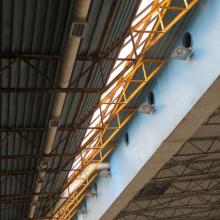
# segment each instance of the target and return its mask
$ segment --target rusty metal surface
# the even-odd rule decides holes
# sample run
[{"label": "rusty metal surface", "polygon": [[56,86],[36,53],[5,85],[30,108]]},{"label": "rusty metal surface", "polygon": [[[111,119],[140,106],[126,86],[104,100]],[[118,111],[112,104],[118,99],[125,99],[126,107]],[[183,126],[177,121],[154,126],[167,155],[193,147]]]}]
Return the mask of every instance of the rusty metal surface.
[{"label": "rusty metal surface", "polygon": [[[74,1],[65,0],[61,1],[57,0],[23,0],[19,1],[5,0],[1,2],[1,46],[0,87],[7,89],[14,89],[13,93],[1,93],[1,128],[11,127],[12,131],[1,131],[1,194],[8,195],[22,194],[29,195],[32,190],[32,184],[35,177],[34,172],[36,169],[38,157],[34,155],[41,155],[41,146],[44,134],[44,130],[39,130],[33,133],[27,130],[14,130],[13,128],[24,127],[28,127],[32,129],[36,127],[46,127],[48,124],[48,115],[50,111],[50,105],[52,93],[37,94],[35,90],[28,94],[24,92],[18,93],[15,88],[20,88],[28,89],[33,87],[37,89],[49,88],[53,90],[58,89],[55,83],[65,40],[70,23],[70,15],[72,7],[74,7]],[[95,0],[92,3],[88,19],[88,29],[80,47],[79,54],[87,57],[105,50],[111,43],[116,41],[126,29],[134,11],[137,6],[138,0],[132,1],[123,0],[119,2],[112,0],[99,1]],[[61,139],[69,133],[69,139],[65,142],[67,154],[71,155],[75,151],[75,147],[73,143],[73,131],[77,126],[74,122],[74,118],[80,121],[81,117],[97,102],[98,96],[95,94],[83,94],[83,109],[78,113],[78,107],[82,99],[81,94],[68,93],[64,110],[61,118],[61,122],[67,129],[60,129],[55,140],[53,153],[59,156],[49,159],[49,169],[55,172],[48,172],[44,185],[44,193],[48,194],[56,191],[63,183],[67,175],[68,171],[59,172],[59,176],[52,189],[50,179],[56,174],[57,166],[64,163],[66,158],[64,153],[63,161],[59,162],[64,145],[64,142],[57,147]],[[90,80],[85,79],[89,78],[87,73],[79,80],[83,71],[93,63],[89,60],[83,60],[78,59],[72,75],[73,88],[85,88],[87,82],[88,86],[93,87],[97,87],[101,85],[99,72],[96,70],[90,72]],[[29,200],[17,203],[16,201],[8,200],[4,204],[4,198],[1,197],[1,219],[20,219],[26,216],[26,212],[29,204]],[[104,77],[108,77],[108,69],[113,61],[109,60],[102,66],[105,70]],[[11,175],[17,171],[28,170],[32,170],[30,175]],[[49,198],[45,196],[44,200],[39,203],[37,214],[42,215],[40,210],[44,203]],[[85,129],[77,130],[78,142],[82,139]],[[19,155],[32,155],[33,156],[19,159]]]},{"label": "rusty metal surface", "polygon": [[[30,194],[32,190],[32,184],[35,177],[38,155],[41,155],[41,146],[45,129],[49,122],[50,103],[54,91],[61,91],[56,85],[56,79],[66,35],[70,22],[70,15],[71,9],[74,5],[74,1],[64,0],[31,0],[18,2],[11,0],[5,0],[0,2],[2,11],[1,39],[0,89],[7,91],[0,94],[1,98],[1,119],[0,123],[1,141],[1,173],[0,177],[1,185],[1,194],[5,196],[1,197],[1,220],[18,219],[26,217]],[[54,202],[56,197],[64,182],[71,167],[71,164],[63,169],[59,169],[69,161],[69,157],[73,156],[83,138],[90,121],[91,115],[100,97],[99,92],[85,92],[92,88],[102,88],[107,79],[123,35],[126,31],[138,5],[139,0],[123,0],[119,1],[113,0],[93,0],[88,19],[88,30],[80,46],[78,58],[72,74],[71,83],[61,118],[61,126],[58,131],[51,156],[49,160],[49,166],[43,186],[42,196],[37,208],[37,216],[42,216],[45,205],[49,198]],[[187,19],[179,24],[158,44],[145,56],[152,58],[166,58],[173,45],[176,36],[187,21]],[[130,107],[134,107],[139,101],[139,97],[130,103]],[[11,199],[15,195],[26,195],[26,197]],[[22,175],[11,175],[21,171]],[[74,89],[81,92],[74,93]],[[170,43],[165,45],[169,38]],[[22,87],[24,91],[19,91]]]}]

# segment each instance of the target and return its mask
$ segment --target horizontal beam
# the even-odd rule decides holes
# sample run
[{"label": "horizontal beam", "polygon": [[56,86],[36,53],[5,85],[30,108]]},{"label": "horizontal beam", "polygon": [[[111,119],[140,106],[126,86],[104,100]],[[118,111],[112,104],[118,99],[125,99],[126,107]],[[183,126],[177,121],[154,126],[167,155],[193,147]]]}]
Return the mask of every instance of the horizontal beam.
[{"label": "horizontal beam", "polygon": [[214,209],[212,210],[218,209],[220,208],[220,204],[192,204],[188,205],[184,205],[166,206],[162,207],[152,208],[151,207],[143,209],[132,211],[127,211],[123,212],[118,216],[121,216],[119,217],[133,214],[146,213],[147,215],[147,212],[159,211],[172,210],[179,210],[177,209],[186,210],[201,210],[208,209],[206,210]]},{"label": "horizontal beam", "polygon": [[[0,156],[0,160],[17,160],[30,159],[42,157],[46,157],[50,158],[57,157],[72,157],[76,154],[72,153],[68,153],[62,152],[64,153],[53,153],[45,155],[43,154],[24,154],[18,155],[20,154],[2,155]],[[94,150],[96,149],[97,150],[101,148],[95,147],[88,147],[84,149],[89,150]],[[110,144],[113,146],[115,146],[117,142],[111,142]]]},{"label": "horizontal beam", "polygon": [[153,180],[159,182],[164,181],[181,182],[195,181],[211,179],[220,179],[220,172],[207,172],[205,173],[198,173],[186,174],[178,176],[174,176],[158,177],[154,177]]},{"label": "horizontal beam", "polygon": [[[153,220],[151,219],[156,220],[169,220],[167,219],[172,220],[187,220],[185,219],[190,220],[219,220],[219,216],[194,216],[190,217],[190,214],[181,214],[177,216],[172,216],[168,217],[162,216],[164,217],[156,217],[148,214],[138,213],[140,214],[135,213],[127,216],[128,217],[132,217],[141,216],[147,218],[145,217],[149,217],[146,219]],[[127,217],[122,215],[121,215],[121,217]],[[200,213],[201,215],[201,212]]]},{"label": "horizontal beam", "polygon": [[21,54],[5,53],[1,53],[0,55],[0,59],[32,59],[30,60],[38,59],[36,60],[43,59],[54,59],[56,60],[61,58],[61,55],[59,54],[36,54],[38,53],[34,54],[30,53]]},{"label": "horizontal beam", "polygon": [[[47,155],[39,154],[18,154],[4,155],[0,155],[0,160],[17,160],[30,159],[42,157],[47,157],[51,158],[56,157],[71,157],[75,154],[71,153],[67,153],[63,152],[65,153],[52,153]],[[192,161],[192,164],[199,163],[217,162],[219,162],[219,160],[218,158],[206,159],[198,159],[198,161],[195,157],[195,161]],[[190,162],[187,160],[183,160],[185,161],[179,161],[171,163],[170,165],[175,166],[176,166],[179,164],[187,164]],[[217,152],[210,152],[210,155],[214,154],[218,154],[220,153],[219,151]],[[164,170],[167,169],[171,168],[169,167],[165,167]],[[209,156],[208,152],[207,154],[203,154],[206,156]],[[89,148],[92,149],[96,149],[94,148]],[[194,157],[196,155],[195,153]],[[112,144],[114,143],[113,141]],[[200,155],[199,153],[198,155]]]},{"label": "horizontal beam", "polygon": [[[32,196],[32,194],[1,194],[1,198],[0,199],[13,198],[20,198],[20,199],[24,198],[28,198]],[[34,195],[37,195],[41,197],[49,197],[47,196],[52,197],[59,196],[59,198],[61,198],[59,193],[49,193],[43,192],[45,193],[34,193]]]},{"label": "horizontal beam", "polygon": [[[169,220],[187,220],[185,219],[190,220],[219,220],[219,216],[204,216],[206,217],[200,216],[194,216],[190,217],[189,215],[185,214],[185,217],[184,215],[175,217],[169,217]],[[167,217],[155,217],[154,220],[167,220]]]},{"label": "horizontal beam", "polygon": [[71,157],[75,155],[72,153],[57,153],[55,154],[50,154],[46,155],[40,154],[29,154],[15,155],[17,154],[11,155],[2,155],[0,156],[0,160],[18,160],[31,159],[43,157],[53,158],[54,157]]},{"label": "horizontal beam", "polygon": [[209,141],[216,140],[220,140],[220,136],[211,136],[207,137],[194,137],[189,139],[188,141],[206,141],[211,140]]},{"label": "horizontal beam", "polygon": [[[22,218],[22,220],[32,220],[30,219],[35,220],[66,220],[66,218],[58,217],[59,218],[53,217],[35,217],[33,218]],[[12,220],[18,220],[16,219],[9,219]]]},{"label": "horizontal beam", "polygon": [[[0,59],[24,59],[29,60],[50,59],[48,60],[53,59],[57,60],[61,59],[62,56],[59,54],[39,54],[35,53],[35,54],[30,53],[16,54],[4,53],[6,54],[0,54]],[[77,61],[96,61],[101,60],[118,61],[130,61],[134,62],[138,60],[134,58],[126,58],[108,57],[99,57],[95,55],[93,56],[77,56]]]},{"label": "horizontal beam", "polygon": [[[204,152],[188,153],[179,153],[175,155],[174,154],[174,159],[178,160],[179,158],[183,159],[184,156],[184,160],[182,161],[189,161],[194,159],[195,157],[195,160],[197,156],[200,156],[200,158],[204,158],[211,155],[215,155],[220,153],[220,151],[218,150],[214,151]],[[218,139],[213,139],[216,140]],[[190,158],[193,157],[192,159]],[[199,161],[199,158],[198,159]]]},{"label": "horizontal beam", "polygon": [[[20,203],[31,202],[31,195],[21,198],[22,197],[16,197],[14,196],[15,197],[1,198],[0,200],[0,204],[11,203]],[[54,196],[50,196],[44,197],[46,196],[40,196],[39,201],[57,200],[58,199],[66,199],[69,197],[61,197],[57,195],[56,197]]]},{"label": "horizontal beam", "polygon": [[[0,127],[0,132],[42,132],[47,130],[49,128],[47,127],[2,127],[1,129]],[[58,126],[58,131],[72,131],[79,130],[96,129],[103,129],[103,128],[99,126],[95,127],[89,127],[91,126],[86,127],[78,126],[60,126],[59,128]]]},{"label": "horizontal beam", "polygon": [[184,197],[193,196],[210,195],[220,195],[220,190],[216,189],[206,189],[202,190],[190,191],[185,192],[173,193],[166,193],[161,195],[155,196],[147,196],[141,197],[141,196],[136,197],[131,201],[142,201],[158,199],[173,199],[177,198],[181,196],[181,198]]},{"label": "horizontal beam", "polygon": [[23,88],[17,87],[19,88],[0,88],[0,93],[41,93],[39,94],[46,93],[81,93],[96,93],[101,94],[103,90],[103,88]]},{"label": "horizontal beam", "polygon": [[94,56],[77,56],[77,60],[80,61],[95,61],[99,60],[104,61],[104,60],[107,61],[105,60],[114,61],[125,61],[136,62],[137,60],[137,58],[121,58],[117,57],[119,58],[115,57],[103,57],[105,58]]},{"label": "horizontal beam", "polygon": [[[4,133],[28,132],[42,132],[47,131],[48,127],[44,126],[45,127],[1,127],[0,130],[1,133],[6,132]],[[57,130],[60,131],[69,131],[82,130],[93,129],[98,130],[102,130],[105,128],[102,126],[78,126],[60,125]],[[138,111],[138,108],[133,107],[133,108],[128,107],[130,108],[125,108],[120,111],[123,112],[132,112],[134,113]],[[110,127],[109,129],[111,129]]]},{"label": "horizontal beam", "polygon": [[[0,176],[13,176],[30,175],[35,175],[37,171],[35,170],[8,170],[6,171],[2,171],[0,172]],[[65,172],[67,173],[72,171],[77,172],[77,171],[80,172],[83,170],[79,169],[64,169],[60,170],[57,168],[55,169],[48,169],[46,170],[47,174],[53,173],[56,174],[58,173]]]}]

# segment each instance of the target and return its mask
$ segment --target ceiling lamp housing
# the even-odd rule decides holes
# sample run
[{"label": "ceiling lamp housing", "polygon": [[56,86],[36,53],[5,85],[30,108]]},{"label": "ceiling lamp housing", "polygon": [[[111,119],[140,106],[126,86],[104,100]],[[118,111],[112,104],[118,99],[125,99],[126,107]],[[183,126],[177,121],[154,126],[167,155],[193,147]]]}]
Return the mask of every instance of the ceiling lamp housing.
[{"label": "ceiling lamp housing", "polygon": [[188,32],[186,32],[183,37],[182,46],[180,46],[176,48],[171,56],[174,59],[184,60],[188,60],[192,55],[193,54],[192,43],[192,38],[190,33]]}]

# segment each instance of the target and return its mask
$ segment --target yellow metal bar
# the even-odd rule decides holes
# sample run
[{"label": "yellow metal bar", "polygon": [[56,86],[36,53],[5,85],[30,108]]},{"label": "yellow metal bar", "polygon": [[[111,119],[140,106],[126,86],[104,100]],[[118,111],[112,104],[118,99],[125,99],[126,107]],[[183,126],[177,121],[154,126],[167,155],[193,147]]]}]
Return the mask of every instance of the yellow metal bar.
[{"label": "yellow metal bar", "polygon": [[[93,162],[96,162],[97,164],[102,162],[106,157],[106,156],[101,158],[101,160],[96,160],[94,161],[94,159],[100,151],[106,147],[110,142],[118,133],[123,126],[127,123],[132,116],[133,116],[134,112],[131,112],[125,120],[124,118],[124,121],[120,123],[119,127],[117,129],[113,129],[113,131],[111,135],[106,139],[102,145],[102,149],[99,151],[94,152],[94,154],[92,154],[91,158],[89,158],[88,157],[87,162],[90,161],[90,163]],[[127,99],[128,103],[146,84],[158,71],[163,65],[163,63],[161,63],[147,78],[147,80],[142,83]],[[68,210],[70,205],[68,201],[67,203],[64,204],[65,208],[63,208],[63,209]],[[73,194],[75,198],[79,198],[78,197],[80,194],[76,196],[75,192],[74,194]],[[107,126],[104,131],[104,134],[108,128]],[[82,189],[86,189],[87,188],[87,184],[86,186]],[[62,210],[62,209],[62,205],[59,210],[56,211]],[[91,175],[95,169],[94,167],[94,170],[91,171]],[[62,212],[62,218],[64,214]],[[123,106],[119,107],[122,108]],[[120,110],[119,108],[118,111]],[[117,115],[116,116],[117,118]],[[89,174],[88,175],[89,177]],[[81,194],[81,191],[80,192]]]},{"label": "yellow metal bar", "polygon": [[188,1],[186,0],[184,0],[185,6],[187,9],[189,6]]},{"label": "yellow metal bar", "polygon": [[161,8],[165,9],[177,11],[182,11],[187,9],[184,7],[168,7],[164,6]]},{"label": "yellow metal bar", "polygon": [[[167,10],[173,10],[169,6],[172,0],[164,0],[154,6],[153,6],[151,11],[139,22],[133,27],[132,27],[130,31],[136,31],[138,27],[148,22],[151,17],[155,12],[159,12],[158,18],[159,23],[156,24],[154,29],[151,32],[150,37],[145,45],[141,55],[139,55],[137,60],[135,64],[128,74],[125,76],[122,75],[118,80],[116,87],[112,88],[109,92],[105,97],[101,99],[101,103],[108,103],[109,106],[115,104],[115,109],[111,112],[107,121],[103,123],[103,129],[101,130],[96,129],[95,132],[83,146],[81,146],[81,149],[84,150],[90,145],[90,147],[92,142],[97,136],[98,141],[90,154],[85,154],[89,157],[84,156],[85,161],[84,166],[94,162],[98,164],[105,160],[110,153],[114,147],[109,147],[109,145],[114,138],[120,131],[123,126],[130,120],[135,111],[127,112],[128,114],[123,120],[119,115],[123,110],[125,107],[139,92],[158,72],[164,64],[166,62],[163,60],[144,60],[144,53],[156,43],[160,40],[163,35],[176,23],[200,0],[193,0],[189,3],[185,0],[183,0],[186,7],[184,10],[176,10],[181,12],[173,18],[164,28],[163,18]],[[97,175],[94,167],[87,175],[83,184],[74,192],[70,196],[69,200],[63,203],[61,207],[55,212],[54,217],[60,217],[60,219],[71,219],[75,214],[78,206],[85,196],[85,192],[90,183],[94,180]],[[145,65],[147,62],[157,64],[154,70],[147,75]],[[116,91],[122,86],[123,91],[120,95],[116,104],[112,101]],[[144,80],[138,79],[134,79],[135,74],[141,67],[144,75]],[[113,127],[110,134],[109,133],[110,124],[115,117],[118,121],[119,126],[115,128]],[[129,96],[126,96],[126,92],[132,84],[138,82],[137,86],[132,92]],[[76,173],[71,176],[70,181],[74,181],[77,177],[79,173]],[[102,116],[104,118],[109,114],[107,110],[104,110]],[[161,25],[163,31],[157,33],[158,25]],[[124,95],[126,98],[125,102],[122,102],[121,99]],[[143,34],[143,32],[135,32],[138,34]],[[134,45],[134,50],[138,46]],[[109,104],[107,100],[111,100]],[[97,147],[100,143],[101,147]],[[164,9],[161,12],[160,9]]]},{"label": "yellow metal bar", "polygon": [[[158,20],[154,26],[152,30],[153,31],[148,38],[147,42],[146,43],[145,48],[149,45],[151,44],[153,38],[157,32],[159,28],[160,24],[160,20],[158,18]],[[151,15],[158,12],[161,6],[170,6],[171,2],[171,0],[165,1],[158,4],[158,0],[156,0],[152,6],[152,7],[156,7],[154,8],[155,12]],[[151,59],[145,59],[143,55],[142,56],[140,59],[140,60],[143,59],[145,63],[146,62],[160,62],[158,63],[164,62],[163,60]],[[161,16],[161,20],[165,14],[167,10],[163,10]],[[135,69],[135,72],[131,73],[131,77],[129,77],[129,79],[133,78],[134,75],[136,71]],[[148,17],[148,21],[144,19],[145,22],[147,22],[149,21],[151,17]],[[127,82],[126,89],[127,89],[129,85],[129,82],[128,84]],[[139,67],[136,63],[137,68],[139,68]],[[145,31],[146,27],[146,25],[144,28]],[[133,82],[135,81],[131,81],[130,83]],[[120,99],[118,100],[121,100],[121,96]],[[148,13],[151,14],[151,13],[152,12]],[[147,50],[145,49],[145,50],[146,52]],[[136,82],[137,84],[137,81]]]},{"label": "yellow metal bar", "polygon": [[161,27],[161,28],[163,32],[165,28],[164,25],[163,20],[159,10],[158,11],[158,15]]},{"label": "yellow metal bar", "polygon": [[[92,160],[92,162],[96,162],[97,163],[91,171],[87,173],[87,177],[84,182],[86,182],[84,186],[80,189],[78,191],[74,192],[69,196],[73,204],[79,197],[79,196],[83,195],[83,191],[84,193],[85,191],[90,184],[95,178],[98,174],[96,173],[94,173],[94,171],[99,164],[110,154],[113,149],[111,146],[108,151],[102,156],[102,160]],[[70,208],[71,204],[69,202],[68,204],[68,199],[64,204],[59,207],[54,214],[54,217],[66,217],[66,214],[63,213]],[[76,203],[76,205],[73,205],[75,206],[71,208],[71,212],[77,205],[78,207],[79,203]],[[93,158],[97,155],[99,151],[97,151],[96,155],[93,155]],[[93,174],[93,176],[90,175]],[[68,214],[69,216],[69,211]]]}]

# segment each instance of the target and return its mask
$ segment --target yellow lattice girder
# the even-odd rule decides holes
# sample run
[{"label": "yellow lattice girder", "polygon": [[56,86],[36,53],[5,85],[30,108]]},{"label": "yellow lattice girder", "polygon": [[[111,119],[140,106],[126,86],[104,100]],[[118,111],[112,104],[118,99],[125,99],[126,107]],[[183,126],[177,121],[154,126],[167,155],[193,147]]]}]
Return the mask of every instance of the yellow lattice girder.
[{"label": "yellow lattice girder", "polygon": [[[83,167],[95,162],[98,164],[105,160],[115,146],[111,142],[114,138],[131,118],[134,114],[134,110],[123,111],[128,103],[132,100],[151,79],[155,76],[165,63],[165,60],[149,59],[144,59],[144,54],[169,31],[171,27],[179,21],[199,0],[192,0],[189,2],[186,0],[177,0],[184,2],[185,7],[174,7],[170,6],[172,0],[163,0],[152,9],[143,19],[130,29],[130,33],[142,34],[148,32],[150,32],[150,36],[141,53],[137,58],[136,62],[133,68],[128,72],[126,76],[122,75],[119,77],[116,85],[104,98],[100,100],[101,104],[114,105],[114,109],[110,113],[110,115],[107,121],[103,122],[103,118],[107,117],[106,114],[107,111],[101,111],[102,123],[100,126],[103,129],[95,129],[95,132],[83,146],[81,146],[81,150],[85,149],[88,150],[94,149],[87,159],[84,155],[84,164],[77,168],[78,172],[77,171],[72,174],[68,183],[64,188],[65,190],[70,183],[76,179]],[[53,217],[63,219],[71,219],[75,214],[80,203],[85,197],[87,188],[97,175],[94,167],[87,175],[82,185],[77,190],[70,194],[69,198],[57,209],[53,216]],[[150,18],[156,11],[158,14],[158,20],[154,27],[151,31],[146,31],[136,30],[140,25],[146,26],[148,23]],[[171,19],[167,25],[164,21],[164,16],[168,10],[175,11],[179,13]],[[117,100],[113,100],[114,95],[118,88],[122,87],[123,92],[122,93]],[[157,65],[151,72],[147,72],[145,66],[146,64]],[[118,127],[111,127],[111,122],[117,118],[118,123]],[[95,147],[91,147],[91,144],[95,137],[98,139]],[[140,79],[135,79],[135,77],[141,70],[143,74]],[[128,93],[130,86],[135,84],[137,86],[133,89],[131,94]],[[138,45],[134,45],[134,49],[133,53],[135,53],[135,47]],[[120,116],[123,112],[123,117]]]}]

